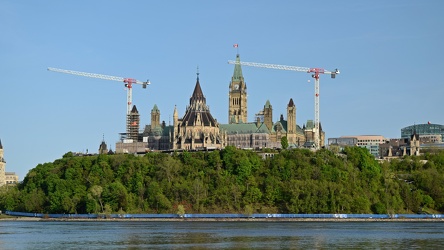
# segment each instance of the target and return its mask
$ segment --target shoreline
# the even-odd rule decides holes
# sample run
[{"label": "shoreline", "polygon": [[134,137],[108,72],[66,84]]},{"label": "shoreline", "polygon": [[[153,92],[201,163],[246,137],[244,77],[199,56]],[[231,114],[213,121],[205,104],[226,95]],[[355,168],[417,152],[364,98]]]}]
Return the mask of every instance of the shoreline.
[{"label": "shoreline", "polygon": [[424,218],[420,219],[416,218],[103,218],[99,219],[95,218],[94,219],[80,218],[50,218],[28,217],[13,217],[11,218],[2,218],[0,221],[23,221],[36,222],[34,221],[49,222],[53,221],[56,222],[444,222],[444,218]]}]

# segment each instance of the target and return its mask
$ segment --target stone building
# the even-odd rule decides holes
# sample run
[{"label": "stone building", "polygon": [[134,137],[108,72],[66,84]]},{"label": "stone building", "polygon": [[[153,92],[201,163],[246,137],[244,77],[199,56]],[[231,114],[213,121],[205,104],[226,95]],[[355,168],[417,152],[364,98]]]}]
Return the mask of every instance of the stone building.
[{"label": "stone building", "polygon": [[107,145],[104,140],[103,140],[100,145],[99,148],[99,154],[107,154],[108,152]]},{"label": "stone building", "polygon": [[15,174],[15,172],[5,172],[5,184],[8,185],[13,185],[18,184],[19,180],[18,175]]},{"label": "stone building", "polygon": [[0,139],[0,186],[7,185],[13,185],[17,184],[19,180],[18,175],[15,174],[15,172],[6,172],[6,162],[4,158],[4,153],[3,146]]},{"label": "stone building", "polygon": [[4,158],[4,153],[3,146],[0,139],[0,186],[3,186],[6,182],[5,170],[6,166],[6,162]]},{"label": "stone building", "polygon": [[[312,148],[314,145],[314,126],[313,121],[307,121],[307,125],[302,128],[297,125],[296,114],[296,106],[291,98],[287,106],[287,119],[285,120],[282,114],[277,122],[273,122],[273,108],[269,100],[266,101],[263,109],[256,114],[256,121],[252,122],[247,122],[248,107],[247,104],[247,88],[240,64],[235,64],[232,79],[229,86],[229,102],[228,113],[229,124],[220,125],[227,135],[227,144],[241,148],[260,148],[264,147],[271,148],[281,148],[281,138],[286,136],[290,147],[307,147]],[[320,125],[320,147],[324,147],[325,133]],[[238,53],[236,56],[236,62],[240,63],[240,57]]]},{"label": "stone building", "polygon": [[206,103],[206,99],[202,91],[199,80],[199,73],[197,73],[197,79],[196,84],[185,113],[182,119],[179,119],[177,109],[175,108],[173,116],[173,120],[172,149],[175,150],[179,149],[184,150],[189,150],[209,148],[215,148],[219,149],[225,147],[225,137],[221,133],[218,122],[213,117],[210,112],[210,110]]},{"label": "stone building", "polygon": [[[346,139],[356,140],[355,146],[360,146],[358,147],[366,148],[371,154],[377,158],[381,157],[380,156],[380,148],[379,150],[380,145],[386,142],[387,140],[384,136],[380,135],[355,135],[353,136],[342,136],[339,138],[329,138],[329,144],[330,146],[330,142],[341,142],[341,143],[345,142],[349,143],[351,142]],[[344,146],[352,146],[350,145],[341,145]]]},{"label": "stone building", "polygon": [[419,135],[414,132],[409,138],[391,139],[382,144],[379,145],[379,154],[380,158],[391,158],[400,157],[408,155],[411,156],[416,155],[417,157],[420,153],[420,144]]},{"label": "stone building", "polygon": [[[228,116],[228,120],[229,124],[238,123],[247,123],[247,87],[242,73],[241,64],[235,64],[235,68],[229,87],[229,101]],[[236,57],[236,62],[240,63],[240,57],[238,53]]]},{"label": "stone building", "polygon": [[106,143],[104,137],[100,145],[99,146],[99,154],[110,154],[108,155],[114,154],[114,153],[111,148],[108,151],[108,147]]},{"label": "stone building", "polygon": [[[173,119],[173,125],[166,125],[164,120],[161,124],[160,119],[161,112],[156,104],[151,111],[151,123],[145,127],[141,134],[142,142],[145,147],[145,151],[158,150],[187,150],[206,149],[210,148],[219,149],[225,147],[225,135],[220,130],[220,124],[213,117],[208,106],[199,81],[199,73],[197,73],[197,78],[194,90],[186,109],[184,116],[180,119],[177,107],[174,108]],[[139,152],[143,151],[141,147],[138,147]],[[130,146],[124,145],[120,143],[123,146]]]},{"label": "stone building", "polygon": [[[255,121],[248,122],[248,108],[247,87],[240,64],[235,64],[229,87],[228,110],[228,124],[219,124],[211,114],[200,85],[198,72],[195,88],[183,118],[179,118],[176,106],[173,115],[173,125],[166,126],[165,122],[160,123],[160,111],[156,104],[151,111],[151,124],[145,126],[143,132],[136,136],[136,132],[130,133],[131,140],[123,140],[116,144],[116,153],[130,153],[143,152],[151,150],[189,150],[209,148],[222,148],[228,145],[244,148],[281,148],[281,138],[286,137],[290,147],[303,147],[314,148],[314,124],[312,120],[308,120],[306,125],[301,128],[297,123],[297,111],[296,106],[292,98],[288,102],[286,113],[286,120],[283,115],[274,123],[272,104],[268,100],[256,116]],[[137,110],[134,106],[130,116],[130,124],[138,127],[139,119]],[[324,147],[325,134],[320,124],[320,147]],[[240,57],[237,53],[235,61],[240,62]]]},{"label": "stone building", "polygon": [[[155,103],[155,105],[151,111],[151,124],[145,126],[142,136],[143,136],[143,142],[147,143],[147,150],[170,150],[172,147],[173,126],[166,126],[165,121],[160,124],[160,111]],[[177,111],[175,106],[175,108],[175,114]]]}]

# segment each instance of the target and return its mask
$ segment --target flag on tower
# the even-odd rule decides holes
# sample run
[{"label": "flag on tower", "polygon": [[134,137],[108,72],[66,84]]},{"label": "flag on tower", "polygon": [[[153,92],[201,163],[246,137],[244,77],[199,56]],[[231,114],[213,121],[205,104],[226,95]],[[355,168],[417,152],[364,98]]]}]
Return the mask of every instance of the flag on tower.
[{"label": "flag on tower", "polygon": [[234,44],[233,46],[234,48],[238,48],[238,44]]}]

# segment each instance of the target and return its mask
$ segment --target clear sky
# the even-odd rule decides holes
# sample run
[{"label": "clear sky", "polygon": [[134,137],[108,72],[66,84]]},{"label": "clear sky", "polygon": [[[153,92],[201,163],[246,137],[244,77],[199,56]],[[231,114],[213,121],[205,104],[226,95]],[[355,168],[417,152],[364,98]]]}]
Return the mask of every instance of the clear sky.
[{"label": "clear sky", "polygon": [[[212,114],[221,123],[228,123],[228,86],[235,67],[226,61],[234,60],[237,52],[233,44],[239,44],[238,50],[242,61],[324,68],[330,70],[337,68],[342,72],[335,80],[323,75],[320,82],[320,119],[327,138],[345,135],[382,135],[389,138],[400,138],[400,129],[413,124],[430,123],[444,124],[442,100],[444,93],[443,77],[444,61],[444,1],[375,0],[371,1],[263,1],[259,0],[233,1],[118,1],[114,0],[92,1],[26,1],[0,0],[0,139],[4,147],[7,171],[16,172],[21,180],[36,164],[55,161],[68,151],[96,153],[103,137],[113,150],[121,132],[125,132],[126,92],[123,83],[50,72],[46,68],[52,67],[147,80],[152,83],[146,90],[136,85],[133,90],[133,101],[141,115],[141,124],[150,124],[150,112],[155,103],[159,107],[162,119],[169,125],[176,104],[179,112],[179,117],[183,116],[196,82],[196,68],[199,67],[201,86]],[[243,66],[243,72],[248,89],[248,118],[251,122],[268,99],[273,107],[273,120],[277,121],[292,97],[297,107],[297,122],[301,127],[308,119],[314,119],[314,83],[309,74]]]}]

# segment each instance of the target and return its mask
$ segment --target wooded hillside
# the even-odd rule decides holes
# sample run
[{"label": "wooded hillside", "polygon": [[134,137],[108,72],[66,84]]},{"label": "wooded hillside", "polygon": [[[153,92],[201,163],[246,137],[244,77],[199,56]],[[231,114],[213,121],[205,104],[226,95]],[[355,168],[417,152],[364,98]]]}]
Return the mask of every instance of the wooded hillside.
[{"label": "wooded hillside", "polygon": [[[0,209],[17,211],[47,213],[176,213],[179,205],[184,208],[186,213],[388,213],[417,213],[427,211],[444,213],[444,153],[428,154],[420,157],[407,157],[401,160],[379,163],[364,149],[356,147],[348,148],[340,155],[327,150],[314,152],[304,149],[285,150],[264,161],[256,152],[227,147],[222,151],[165,154],[161,153],[149,153],[143,156],[117,155],[75,156],[71,153],[64,154],[63,158],[51,163],[40,164],[29,172],[22,183],[15,187],[2,187],[0,193]],[[425,165],[421,159],[429,160]]]}]

